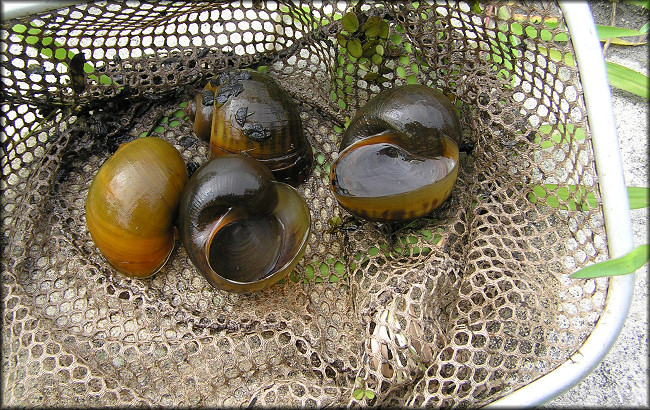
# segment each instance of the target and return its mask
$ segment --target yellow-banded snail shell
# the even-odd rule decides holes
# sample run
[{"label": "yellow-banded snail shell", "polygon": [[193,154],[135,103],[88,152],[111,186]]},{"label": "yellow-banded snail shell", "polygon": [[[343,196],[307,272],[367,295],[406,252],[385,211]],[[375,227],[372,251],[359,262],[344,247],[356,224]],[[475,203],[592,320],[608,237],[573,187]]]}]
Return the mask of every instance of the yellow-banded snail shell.
[{"label": "yellow-banded snail shell", "polygon": [[186,113],[192,122],[194,131],[199,138],[209,142],[213,157],[237,153],[242,153],[258,160],[271,169],[276,180],[297,185],[307,178],[311,170],[313,162],[312,149],[305,135],[297,108],[290,96],[271,76],[255,71],[239,69],[229,69],[212,78],[195,98],[187,103]]},{"label": "yellow-banded snail shell", "polygon": [[88,192],[85,205],[87,227],[96,246],[114,269],[128,276],[139,277],[148,277],[157,272],[164,264],[172,252],[175,242],[174,221],[183,188],[188,179],[185,163],[181,155],[173,145],[159,138],[154,137],[138,138],[122,145],[100,168],[94,177]]},{"label": "yellow-banded snail shell", "polygon": [[457,177],[459,153],[458,144],[461,135],[460,122],[454,106],[442,93],[423,85],[404,85],[385,90],[374,97],[358,111],[345,132],[341,143],[339,157],[332,163],[330,174],[331,188],[340,205],[355,215],[375,221],[388,222],[414,219],[427,214],[441,205],[450,195]]}]

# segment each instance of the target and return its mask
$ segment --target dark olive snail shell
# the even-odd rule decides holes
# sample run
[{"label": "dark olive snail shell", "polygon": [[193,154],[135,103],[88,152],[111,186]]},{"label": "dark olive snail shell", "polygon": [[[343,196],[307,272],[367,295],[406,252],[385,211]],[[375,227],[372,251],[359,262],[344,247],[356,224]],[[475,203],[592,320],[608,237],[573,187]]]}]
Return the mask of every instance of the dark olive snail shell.
[{"label": "dark olive snail shell", "polygon": [[263,164],[244,155],[228,155],[215,158],[202,165],[191,177],[183,193],[179,208],[179,230],[183,245],[196,268],[214,287],[228,291],[249,292],[260,290],[274,283],[291,272],[304,253],[311,226],[309,209],[300,194],[290,185],[274,180],[271,172]]},{"label": "dark olive snail shell", "polygon": [[305,135],[300,117],[296,106],[288,93],[270,76],[256,71],[231,69],[223,72],[209,81],[203,90],[192,100],[188,102],[186,112],[193,123],[194,131],[199,138],[209,142],[213,157],[237,153],[246,154],[264,163],[273,173],[276,180],[297,185],[307,178],[311,170],[313,162],[312,149]]},{"label": "dark olive snail shell", "polygon": [[405,85],[382,91],[360,109],[350,123],[342,139],[339,155],[331,166],[330,179],[333,192],[340,205],[355,215],[375,221],[386,222],[410,220],[428,214],[442,204],[450,195],[457,177],[459,156],[458,143],[461,135],[460,122],[454,106],[442,93],[423,85]]},{"label": "dark olive snail shell", "polygon": [[120,273],[135,277],[148,277],[157,272],[164,264],[172,252],[175,242],[174,221],[183,188],[188,179],[185,163],[181,155],[170,143],[156,137],[138,138],[123,145],[102,165],[93,179],[86,200],[86,223],[91,236],[97,247],[111,266]]}]

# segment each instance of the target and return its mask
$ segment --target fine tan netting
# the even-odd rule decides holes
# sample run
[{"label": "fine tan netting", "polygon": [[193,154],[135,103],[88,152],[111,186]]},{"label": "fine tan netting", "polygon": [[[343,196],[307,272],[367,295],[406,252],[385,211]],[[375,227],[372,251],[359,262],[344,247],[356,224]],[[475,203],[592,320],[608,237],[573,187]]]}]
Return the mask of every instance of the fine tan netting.
[{"label": "fine tan netting", "polygon": [[[566,361],[590,333],[604,308],[608,280],[575,280],[568,277],[576,269],[607,258],[606,238],[583,96],[570,38],[560,8],[550,3],[376,2],[192,2],[98,1],[3,22],[0,34],[2,58],[2,198],[3,404],[56,406],[127,405],[392,405],[475,406],[489,403],[540,377]],[[93,175],[121,142],[154,134],[174,144],[192,171],[209,157],[209,146],[197,140],[183,111],[186,102],[218,71],[230,66],[257,69],[277,78],[297,101],[307,137],[314,147],[316,165],[309,179],[298,188],[312,211],[312,232],[304,258],[285,281],[255,294],[234,294],[214,289],[193,267],[179,241],[166,267],[149,280],[130,279],[111,270],[96,248],[85,226],[84,201]],[[354,218],[338,206],[329,188],[328,174],[346,124],[360,106],[380,90],[405,83],[422,83],[441,90],[457,104],[463,128],[459,178],[450,200],[430,215],[408,223],[378,224]],[[341,23],[346,12],[355,12],[359,28]]]}]

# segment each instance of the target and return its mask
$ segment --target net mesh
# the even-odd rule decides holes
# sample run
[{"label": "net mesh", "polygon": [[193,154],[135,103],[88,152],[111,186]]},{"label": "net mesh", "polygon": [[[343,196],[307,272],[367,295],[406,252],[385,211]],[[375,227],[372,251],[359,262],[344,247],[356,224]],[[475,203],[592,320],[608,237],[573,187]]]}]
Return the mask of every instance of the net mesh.
[{"label": "net mesh", "polygon": [[[589,335],[605,306],[607,279],[574,280],[568,277],[573,270],[607,258],[606,238],[583,95],[569,35],[560,9],[552,3],[376,2],[110,2],[98,0],[3,22],[0,31],[2,83],[2,301],[3,305],[2,384],[4,405],[86,406],[143,405],[267,405],[271,406],[386,405],[478,406],[489,403],[542,376],[566,361]],[[93,175],[121,142],[154,134],[174,144],[192,170],[209,158],[208,145],[196,139],[182,107],[217,71],[232,66],[257,69],[275,77],[297,101],[307,137],[314,147],[316,165],[309,179],[298,188],[310,207],[313,228],[303,260],[286,279],[262,292],[238,295],[214,289],[196,272],[179,243],[166,266],[151,279],[130,279],[112,271],[96,249],[85,226],[84,203]],[[329,188],[328,174],[346,123],[360,106],[380,90],[407,83],[423,83],[441,90],[458,105],[463,130],[458,181],[448,202],[430,215],[408,223],[378,224],[356,219],[338,206]],[[374,34],[369,28],[380,20],[389,28],[387,36]],[[347,11],[358,16],[358,28],[343,25]],[[353,39],[367,49],[358,57]]]}]

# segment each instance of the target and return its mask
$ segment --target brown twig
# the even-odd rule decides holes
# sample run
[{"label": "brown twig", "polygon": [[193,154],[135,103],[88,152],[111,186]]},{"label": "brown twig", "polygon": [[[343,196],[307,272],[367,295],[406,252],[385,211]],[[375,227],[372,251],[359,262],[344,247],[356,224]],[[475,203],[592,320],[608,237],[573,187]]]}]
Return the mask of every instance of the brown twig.
[{"label": "brown twig", "polygon": [[[615,0],[613,3],[612,1],[612,11],[610,23],[611,26],[614,26],[615,22],[616,7],[617,3]],[[612,39],[610,38],[609,37],[603,46],[603,58],[604,56],[605,58],[606,52]]]}]

